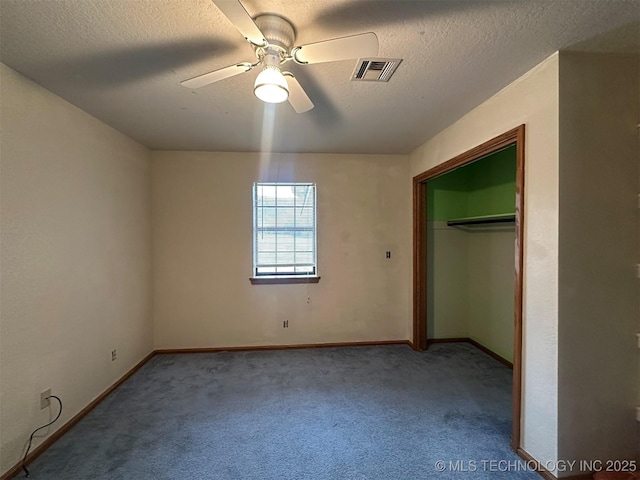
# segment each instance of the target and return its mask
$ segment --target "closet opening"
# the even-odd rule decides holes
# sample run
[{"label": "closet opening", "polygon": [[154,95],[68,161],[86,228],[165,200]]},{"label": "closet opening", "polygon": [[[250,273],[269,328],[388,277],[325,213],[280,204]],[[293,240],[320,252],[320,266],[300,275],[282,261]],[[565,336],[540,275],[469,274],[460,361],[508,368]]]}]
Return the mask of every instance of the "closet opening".
[{"label": "closet opening", "polygon": [[513,368],[511,446],[515,451],[520,447],[521,415],[522,316],[524,196],[524,142],[525,126],[521,125],[413,178],[414,248],[414,291],[413,348],[418,351],[426,350],[430,343],[449,341],[468,341]]}]

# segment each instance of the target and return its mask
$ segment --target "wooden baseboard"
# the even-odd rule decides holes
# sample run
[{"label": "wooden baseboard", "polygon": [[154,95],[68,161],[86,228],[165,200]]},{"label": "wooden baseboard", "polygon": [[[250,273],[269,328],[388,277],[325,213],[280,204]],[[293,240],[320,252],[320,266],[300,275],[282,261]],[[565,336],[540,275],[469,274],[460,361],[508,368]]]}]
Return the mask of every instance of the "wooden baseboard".
[{"label": "wooden baseboard", "polygon": [[473,345],[477,348],[506,366],[513,369],[513,364],[509,361],[503,357],[497,354],[475,340],[471,338],[467,337],[453,337],[451,338],[428,339],[428,343],[469,343]]},{"label": "wooden baseboard", "polygon": [[428,339],[428,343],[463,343],[469,342],[470,339],[467,337],[450,337],[450,338]]},{"label": "wooden baseboard", "polygon": [[513,364],[509,361],[503,357],[497,354],[481,344],[474,340],[470,338],[467,341],[488,355],[510,368],[513,369]]},{"label": "wooden baseboard", "polygon": [[[50,435],[27,456],[25,464],[27,465],[33,461],[55,442],[67,432],[93,409],[112,392],[122,384],[154,356],[156,352],[152,351],[124,375],[61,427]],[[22,459],[16,465],[0,476],[0,480],[7,480],[12,478],[22,471]]]},{"label": "wooden baseboard", "polygon": [[549,480],[593,480],[593,473],[586,473],[565,477],[558,478],[552,473],[546,469],[535,459],[527,452],[521,448],[517,448],[516,453],[529,465],[536,465],[536,470],[544,479]]},{"label": "wooden baseboard", "polygon": [[302,349],[317,348],[346,347],[371,346],[394,345],[405,345],[412,346],[411,342],[407,340],[385,340],[381,341],[344,342],[328,343],[306,344],[271,345],[263,346],[245,346],[223,347],[188,348],[176,349],[159,349],[155,350],[155,354],[170,354],[193,353],[211,353],[229,351],[254,351],[277,350]]},{"label": "wooden baseboard", "polygon": [[549,480],[559,480],[552,473],[547,470],[534,458],[527,452],[523,449],[519,447],[516,450],[517,455],[521,457],[528,465],[536,465],[536,470],[544,479]]}]

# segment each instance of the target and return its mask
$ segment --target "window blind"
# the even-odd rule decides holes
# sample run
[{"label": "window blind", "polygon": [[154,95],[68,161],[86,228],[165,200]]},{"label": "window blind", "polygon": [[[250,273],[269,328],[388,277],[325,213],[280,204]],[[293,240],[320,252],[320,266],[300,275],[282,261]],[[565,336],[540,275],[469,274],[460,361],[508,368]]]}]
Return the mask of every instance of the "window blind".
[{"label": "window blind", "polygon": [[314,183],[254,183],[254,276],[285,276],[316,275],[316,189]]}]

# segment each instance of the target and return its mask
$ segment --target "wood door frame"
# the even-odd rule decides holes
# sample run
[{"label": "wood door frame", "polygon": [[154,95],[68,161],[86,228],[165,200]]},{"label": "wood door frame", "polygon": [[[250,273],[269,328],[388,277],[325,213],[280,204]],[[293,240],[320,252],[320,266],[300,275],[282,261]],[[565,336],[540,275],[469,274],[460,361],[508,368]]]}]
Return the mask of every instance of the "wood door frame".
[{"label": "wood door frame", "polygon": [[521,445],[521,416],[522,346],[523,273],[524,258],[523,245],[524,236],[525,136],[525,125],[523,124],[418,175],[413,178],[413,348],[417,351],[425,350],[428,344],[427,335],[427,223],[427,181],[452,170],[481,158],[511,145],[516,145],[516,190],[515,231],[516,235],[515,248],[515,282],[514,327],[513,389],[512,396],[512,430],[511,447],[516,451]]}]

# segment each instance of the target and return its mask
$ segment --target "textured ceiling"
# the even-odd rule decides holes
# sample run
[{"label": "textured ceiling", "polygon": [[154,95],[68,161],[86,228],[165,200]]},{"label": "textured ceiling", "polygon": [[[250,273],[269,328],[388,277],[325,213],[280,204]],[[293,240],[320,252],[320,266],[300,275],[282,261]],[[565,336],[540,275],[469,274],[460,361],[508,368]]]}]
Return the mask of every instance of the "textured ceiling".
[{"label": "textured ceiling", "polygon": [[376,32],[380,45],[379,56],[405,59],[389,83],[350,82],[356,60],[303,66],[290,66],[315,104],[314,110],[297,115],[287,103],[267,106],[252,95],[255,70],[197,90],[184,89],[179,81],[241,61],[254,61],[252,49],[210,0],[0,0],[0,61],[153,150],[255,151],[361,153],[408,153],[557,50],[568,48],[606,50],[608,37],[618,47],[631,51],[640,51],[639,23],[640,0],[417,1],[327,0],[285,1],[243,0],[249,14],[278,13],[290,19],[297,29],[296,45],[368,31]]}]

